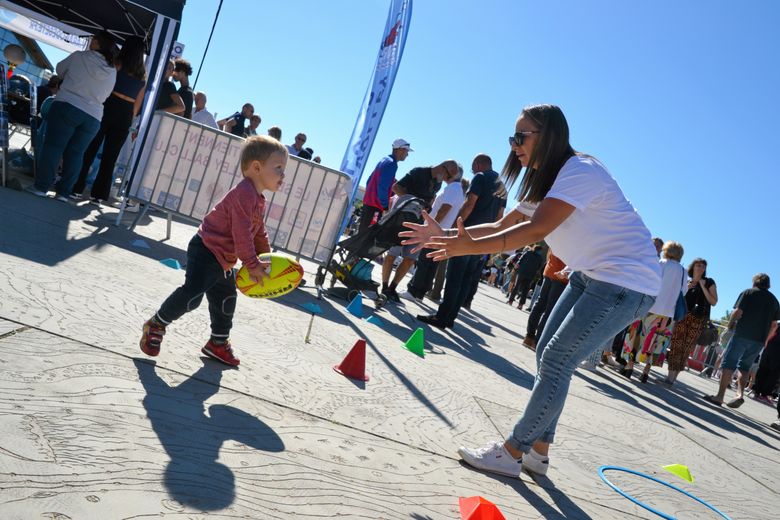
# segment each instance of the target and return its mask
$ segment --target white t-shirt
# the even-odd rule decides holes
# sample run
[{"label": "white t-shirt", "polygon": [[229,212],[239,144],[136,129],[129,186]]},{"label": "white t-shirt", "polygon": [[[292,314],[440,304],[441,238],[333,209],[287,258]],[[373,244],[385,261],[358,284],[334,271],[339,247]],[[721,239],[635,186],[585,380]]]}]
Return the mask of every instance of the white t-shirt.
[{"label": "white t-shirt", "polygon": [[218,129],[217,123],[214,117],[208,110],[204,108],[203,110],[198,111],[194,111],[192,115],[192,120],[204,125],[209,126],[213,128]]},{"label": "white t-shirt", "polygon": [[[578,155],[571,158],[564,164],[546,197],[561,200],[575,207],[575,211],[544,239],[548,245],[572,270],[581,272],[594,279],[618,285],[647,295],[658,296],[661,283],[661,272],[651,235],[636,210],[626,198],[616,181],[599,161],[591,157]],[[521,202],[515,209],[528,216],[532,216],[537,205]]]},{"label": "white t-shirt", "polygon": [[658,262],[661,268],[662,276],[660,291],[654,303],[649,312],[659,315],[669,317],[673,317],[676,304],[678,297],[681,293],[684,295],[687,290],[688,276],[686,270],[677,260],[662,259]]},{"label": "white t-shirt", "polygon": [[465,198],[460,181],[447,184],[442,193],[437,196],[430,212],[430,215],[435,218],[440,208],[445,204],[449,204],[451,208],[439,223],[443,229],[447,229],[451,228],[459,211],[465,200]]}]

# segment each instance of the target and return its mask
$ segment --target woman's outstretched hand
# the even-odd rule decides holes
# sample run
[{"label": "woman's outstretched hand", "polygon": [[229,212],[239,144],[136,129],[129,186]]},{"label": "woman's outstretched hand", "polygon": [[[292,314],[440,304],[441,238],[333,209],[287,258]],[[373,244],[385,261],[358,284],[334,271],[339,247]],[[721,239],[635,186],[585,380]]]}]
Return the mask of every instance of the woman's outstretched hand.
[{"label": "woman's outstretched hand", "polygon": [[427,256],[435,261],[441,261],[456,256],[461,256],[473,254],[472,249],[474,243],[474,239],[464,227],[462,218],[457,218],[457,235],[452,237],[438,236],[433,236],[424,244],[426,248],[434,249]]},{"label": "woman's outstretched hand", "polygon": [[424,220],[424,224],[419,224],[411,222],[404,222],[403,226],[411,230],[409,231],[401,231],[398,236],[405,239],[401,243],[404,245],[415,245],[411,252],[419,252],[423,247],[432,237],[442,235],[443,231],[441,227],[426,211],[422,211],[422,215]]}]

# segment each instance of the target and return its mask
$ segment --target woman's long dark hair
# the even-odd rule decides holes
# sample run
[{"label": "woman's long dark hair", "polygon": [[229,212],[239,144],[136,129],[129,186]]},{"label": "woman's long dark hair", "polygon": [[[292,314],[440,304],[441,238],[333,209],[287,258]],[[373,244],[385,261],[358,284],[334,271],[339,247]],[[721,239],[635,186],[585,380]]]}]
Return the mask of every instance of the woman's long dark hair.
[{"label": "woman's long dark hair", "polygon": [[105,58],[108,66],[114,66],[114,61],[116,54],[116,46],[114,37],[108,31],[102,31],[92,37],[97,42],[99,47],[96,51]]},{"label": "woman's long dark hair", "polygon": [[[529,164],[522,179],[517,199],[532,202],[541,202],[549,191],[557,177],[558,173],[569,158],[577,154],[569,142],[569,128],[563,112],[558,106],[546,104],[525,107],[520,115],[532,120],[539,132],[536,145],[529,158]],[[523,165],[514,153],[511,151],[502,171],[502,176],[508,188],[512,186],[519,176]]]},{"label": "woman's long dark hair", "polygon": [[121,66],[122,70],[131,76],[140,80],[146,80],[146,72],[144,64],[144,57],[146,49],[144,41],[140,37],[134,36],[130,36],[125,41],[118,55],[116,60]]}]

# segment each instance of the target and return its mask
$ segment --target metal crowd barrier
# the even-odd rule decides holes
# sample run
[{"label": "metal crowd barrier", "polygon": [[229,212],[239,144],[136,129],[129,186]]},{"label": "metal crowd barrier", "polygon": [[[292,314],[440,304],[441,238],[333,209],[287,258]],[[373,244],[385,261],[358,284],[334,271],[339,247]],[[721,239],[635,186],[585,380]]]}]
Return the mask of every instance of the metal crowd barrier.
[{"label": "metal crowd barrier", "polygon": [[[243,179],[240,169],[239,151],[244,139],[192,121],[163,112],[156,112],[151,120],[149,137],[140,153],[140,161],[128,191],[128,198],[139,202],[142,207],[129,229],[134,227],[150,207],[168,213],[168,237],[170,237],[170,222],[173,214],[194,222],[200,222],[209,210],[233,187]],[[284,185],[280,191],[267,195],[265,221],[272,248],[323,265],[329,261],[338,238],[340,227],[349,208],[349,196],[351,181],[348,175],[316,163],[290,156],[286,169]]]}]

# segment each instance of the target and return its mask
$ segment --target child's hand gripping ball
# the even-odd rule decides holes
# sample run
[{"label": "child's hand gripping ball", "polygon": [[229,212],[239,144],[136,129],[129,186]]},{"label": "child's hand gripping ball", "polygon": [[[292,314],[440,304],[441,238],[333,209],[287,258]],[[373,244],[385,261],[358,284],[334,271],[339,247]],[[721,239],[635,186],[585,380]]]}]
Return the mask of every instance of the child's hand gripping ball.
[{"label": "child's hand gripping ball", "polygon": [[247,296],[255,298],[275,298],[291,292],[300,284],[304,273],[302,266],[293,258],[284,254],[266,253],[258,256],[261,263],[270,263],[270,269],[267,276],[260,283],[254,280],[246,266],[240,268],[236,276],[236,284],[238,289]]}]

